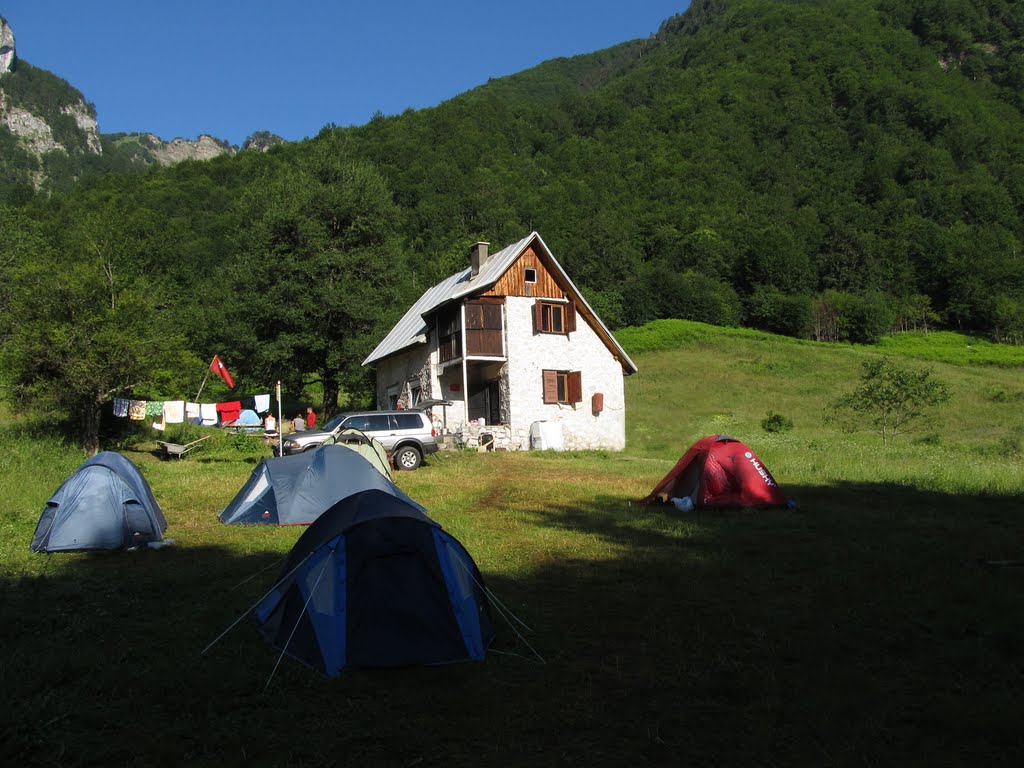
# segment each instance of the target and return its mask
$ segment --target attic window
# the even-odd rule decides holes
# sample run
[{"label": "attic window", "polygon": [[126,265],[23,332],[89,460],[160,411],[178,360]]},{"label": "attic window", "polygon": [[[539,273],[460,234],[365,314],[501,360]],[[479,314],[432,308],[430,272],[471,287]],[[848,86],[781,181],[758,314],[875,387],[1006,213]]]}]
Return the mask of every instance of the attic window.
[{"label": "attic window", "polygon": [[525,283],[530,284],[535,284],[537,281],[537,273],[536,269],[531,268],[527,268],[524,270],[525,276]]}]

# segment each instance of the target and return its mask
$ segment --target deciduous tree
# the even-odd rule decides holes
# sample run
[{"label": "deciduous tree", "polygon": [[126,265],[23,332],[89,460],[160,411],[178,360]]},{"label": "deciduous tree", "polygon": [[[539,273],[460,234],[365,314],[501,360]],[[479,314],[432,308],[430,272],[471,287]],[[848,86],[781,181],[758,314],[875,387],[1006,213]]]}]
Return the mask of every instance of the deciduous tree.
[{"label": "deciduous tree", "polygon": [[845,420],[846,426],[851,429],[861,428],[867,420],[883,439],[883,444],[908,430],[910,424],[921,416],[927,408],[941,405],[949,400],[951,394],[945,384],[933,378],[933,369],[912,370],[901,367],[885,356],[864,361],[860,384],[851,392],[830,404],[834,414]]}]

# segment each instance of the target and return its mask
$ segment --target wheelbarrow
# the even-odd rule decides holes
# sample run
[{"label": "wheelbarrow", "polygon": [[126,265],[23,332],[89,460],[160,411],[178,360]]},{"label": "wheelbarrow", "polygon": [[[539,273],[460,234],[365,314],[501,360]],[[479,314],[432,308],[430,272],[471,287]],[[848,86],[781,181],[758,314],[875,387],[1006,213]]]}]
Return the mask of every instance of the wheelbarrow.
[{"label": "wheelbarrow", "polygon": [[185,444],[180,444],[162,441],[157,441],[162,451],[162,457],[166,459],[175,458],[181,458],[195,449],[204,441],[210,438],[212,435],[207,436]]}]

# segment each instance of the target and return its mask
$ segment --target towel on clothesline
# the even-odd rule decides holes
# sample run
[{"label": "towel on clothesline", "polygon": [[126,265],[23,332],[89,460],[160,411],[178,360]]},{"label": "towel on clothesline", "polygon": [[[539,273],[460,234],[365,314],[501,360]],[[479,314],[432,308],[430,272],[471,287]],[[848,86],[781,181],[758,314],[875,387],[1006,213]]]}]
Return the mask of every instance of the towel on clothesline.
[{"label": "towel on clothesline", "polygon": [[204,403],[200,405],[200,412],[202,420],[202,424],[205,426],[215,426],[218,422],[218,416],[216,406],[214,403]]},{"label": "towel on clothesline", "polygon": [[184,421],[184,401],[165,401],[162,409],[163,419],[166,424],[181,423]]}]

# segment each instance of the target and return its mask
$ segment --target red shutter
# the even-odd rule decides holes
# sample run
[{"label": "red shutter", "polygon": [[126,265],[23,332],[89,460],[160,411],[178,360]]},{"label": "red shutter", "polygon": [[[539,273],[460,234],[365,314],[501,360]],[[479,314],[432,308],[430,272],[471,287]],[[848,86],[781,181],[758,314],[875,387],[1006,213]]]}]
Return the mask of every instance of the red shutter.
[{"label": "red shutter", "polygon": [[582,383],[580,371],[573,371],[568,373],[568,396],[569,402],[574,403],[582,402]]},{"label": "red shutter", "polygon": [[576,331],[576,308],[574,300],[570,300],[566,306],[565,319],[565,332],[568,334]]},{"label": "red shutter", "polygon": [[551,370],[543,370],[543,403],[558,403],[558,378],[557,371]]},{"label": "red shutter", "polygon": [[534,334],[540,333],[543,329],[542,305],[540,300],[536,300],[534,306]]}]

